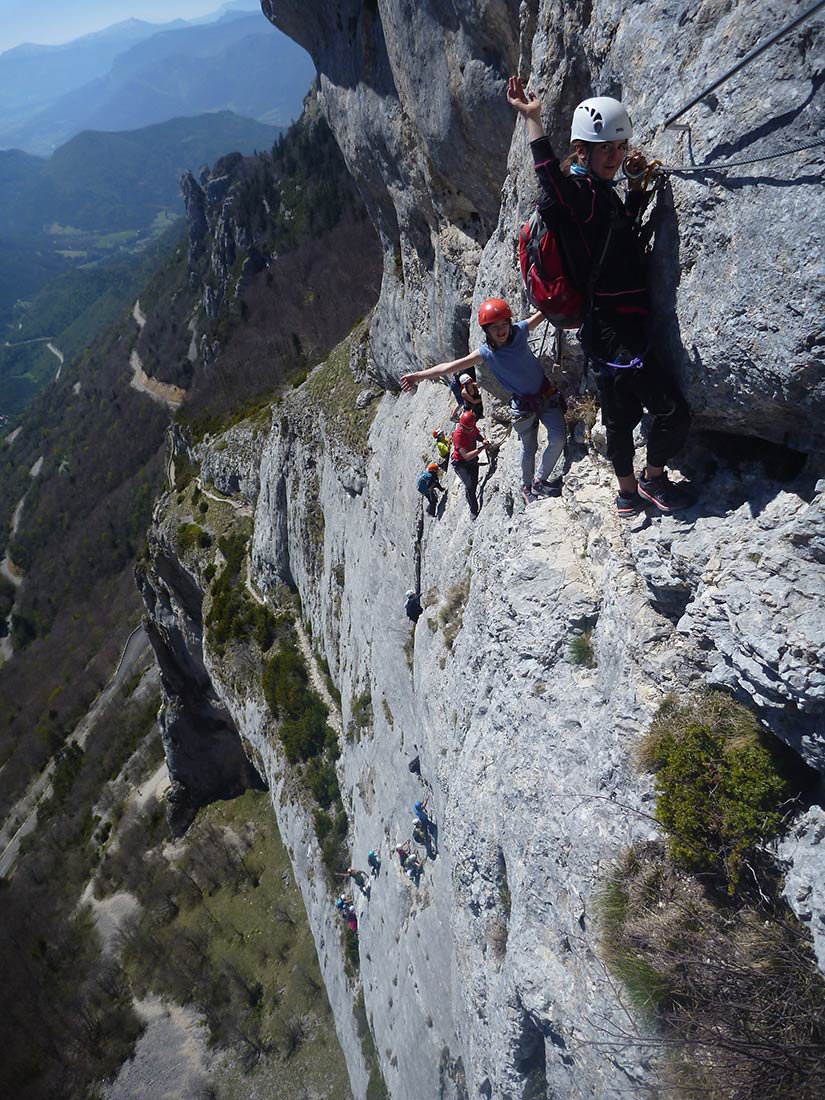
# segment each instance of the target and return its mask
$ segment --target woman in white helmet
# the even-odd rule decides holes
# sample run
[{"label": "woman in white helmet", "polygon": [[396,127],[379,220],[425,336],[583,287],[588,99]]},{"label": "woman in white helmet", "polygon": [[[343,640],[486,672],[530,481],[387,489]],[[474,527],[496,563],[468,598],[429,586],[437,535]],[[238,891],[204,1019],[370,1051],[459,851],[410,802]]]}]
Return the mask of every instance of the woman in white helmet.
[{"label": "woman in white helmet", "polygon": [[[694,500],[682,487],[669,482],[664,465],[682,446],[690,423],[690,412],[673,379],[651,351],[646,321],[649,310],[644,253],[638,232],[646,198],[641,182],[648,165],[642,153],[629,147],[633,126],[622,103],[608,96],[585,99],[574,111],[571,129],[573,153],[563,167],[550,145],[541,120],[541,102],[531,93],[527,95],[519,77],[509,78],[507,100],[526,121],[536,174],[545,196],[538,209],[556,236],[569,280],[584,294],[587,314],[579,336],[597,375],[608,450],[620,488],[615,505],[620,516],[632,516],[649,502],[667,514],[689,506]],[[633,434],[646,409],[654,416],[647,442],[647,463],[637,482],[633,468],[634,449]],[[622,166],[629,183],[624,203],[615,192],[615,177]]]}]

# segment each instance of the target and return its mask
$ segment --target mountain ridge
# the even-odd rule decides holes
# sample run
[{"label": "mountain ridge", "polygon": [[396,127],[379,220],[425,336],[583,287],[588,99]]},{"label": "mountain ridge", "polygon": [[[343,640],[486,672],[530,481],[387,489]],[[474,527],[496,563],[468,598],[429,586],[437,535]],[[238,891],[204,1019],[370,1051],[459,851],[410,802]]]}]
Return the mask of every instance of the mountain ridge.
[{"label": "mountain ridge", "polygon": [[82,129],[116,129],[137,128],[173,117],[229,107],[252,118],[267,116],[285,126],[300,113],[302,98],[314,75],[308,56],[283,34],[274,39],[262,17],[231,9],[215,22],[171,28],[142,23],[100,41],[79,40],[38,57],[0,57],[0,104],[3,108],[0,143],[44,156]]}]

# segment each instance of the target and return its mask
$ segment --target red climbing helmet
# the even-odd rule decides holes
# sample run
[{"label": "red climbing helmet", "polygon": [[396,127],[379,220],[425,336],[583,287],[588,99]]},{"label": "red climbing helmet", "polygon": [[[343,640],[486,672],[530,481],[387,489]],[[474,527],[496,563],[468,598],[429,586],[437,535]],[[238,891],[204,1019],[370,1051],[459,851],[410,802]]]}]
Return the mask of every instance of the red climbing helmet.
[{"label": "red climbing helmet", "polygon": [[436,472],[441,468],[435,463],[430,463],[427,468],[429,472]]},{"label": "red climbing helmet", "polygon": [[466,410],[459,416],[459,422],[462,427],[473,428],[476,424],[476,415],[470,410]]},{"label": "red climbing helmet", "polygon": [[478,318],[479,326],[484,327],[497,321],[512,320],[512,312],[505,300],[498,298],[491,298],[484,301],[479,307]]},{"label": "red climbing helmet", "polygon": [[439,435],[439,433],[438,429],[433,429],[432,434],[433,438],[437,439]]}]

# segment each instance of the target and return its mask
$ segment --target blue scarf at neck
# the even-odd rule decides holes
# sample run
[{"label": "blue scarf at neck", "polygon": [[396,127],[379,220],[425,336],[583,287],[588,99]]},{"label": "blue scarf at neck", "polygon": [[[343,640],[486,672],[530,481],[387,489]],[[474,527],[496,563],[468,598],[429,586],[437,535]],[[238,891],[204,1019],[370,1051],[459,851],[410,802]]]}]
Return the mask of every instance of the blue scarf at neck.
[{"label": "blue scarf at neck", "polygon": [[[581,165],[577,164],[573,164],[570,168],[570,174],[573,175],[582,177],[590,175],[588,169]],[[614,179],[608,180],[604,180],[591,175],[591,178],[599,182],[607,184],[612,187],[616,187],[619,181]]]}]

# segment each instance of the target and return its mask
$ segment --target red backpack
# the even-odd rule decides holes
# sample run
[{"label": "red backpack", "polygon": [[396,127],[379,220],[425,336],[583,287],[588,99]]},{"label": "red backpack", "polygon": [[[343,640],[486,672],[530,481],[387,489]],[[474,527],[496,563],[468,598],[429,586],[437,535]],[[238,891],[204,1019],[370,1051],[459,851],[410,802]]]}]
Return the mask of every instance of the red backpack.
[{"label": "red backpack", "polygon": [[[594,288],[611,239],[613,225],[611,221],[600,256],[591,269],[587,289],[584,294],[570,282],[566,272],[556,236],[552,228],[545,222],[537,208],[521,228],[519,236],[519,261],[526,292],[530,302],[558,328],[579,328],[584,322],[588,303],[592,298]],[[582,241],[582,246],[589,252],[586,242]]]},{"label": "red backpack", "polygon": [[584,296],[569,281],[563,266],[562,258],[554,232],[547,226],[537,208],[522,227],[519,234],[519,262],[527,296],[533,306],[547,316],[553,325],[559,328],[578,328],[584,320],[585,302]]}]

